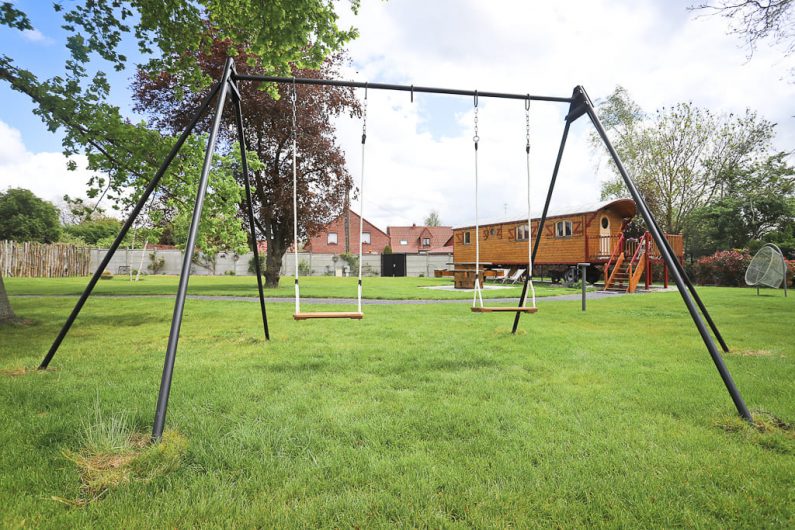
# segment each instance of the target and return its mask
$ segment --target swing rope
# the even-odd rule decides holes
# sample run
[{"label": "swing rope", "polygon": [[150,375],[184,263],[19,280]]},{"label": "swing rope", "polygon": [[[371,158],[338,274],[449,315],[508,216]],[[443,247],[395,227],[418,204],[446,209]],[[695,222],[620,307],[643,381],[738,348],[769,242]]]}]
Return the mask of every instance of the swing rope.
[{"label": "swing rope", "polygon": [[474,100],[474,134],[473,138],[474,150],[474,160],[475,164],[474,168],[475,186],[475,236],[476,242],[475,281],[473,296],[473,307],[476,307],[479,300],[480,307],[483,307],[483,302],[480,284],[479,238],[479,232],[478,191],[478,146],[479,142],[478,125],[478,91],[475,89]]},{"label": "swing rope", "polygon": [[361,156],[361,165],[360,186],[359,190],[360,196],[360,204],[359,243],[358,276],[357,307],[359,313],[362,313],[362,267],[363,245],[364,198],[364,194],[365,156],[366,131],[367,119],[367,86],[365,86],[365,92],[363,110],[362,136],[361,141],[362,145]]},{"label": "swing rope", "polygon": [[532,250],[533,246],[531,202],[530,141],[530,101],[529,94],[525,102],[525,122],[526,142],[525,146],[526,158],[527,186],[527,223],[528,257],[527,280],[531,293],[532,306],[528,307],[525,298],[518,307],[486,307],[483,303],[480,281],[479,224],[478,197],[478,145],[479,141],[478,130],[478,108],[477,91],[475,91],[474,110],[474,135],[473,139],[475,151],[475,224],[476,235],[475,258],[475,283],[472,307],[472,312],[520,312],[533,313],[537,312],[536,303],[536,295],[532,279],[533,273],[533,261]]},{"label": "swing rope", "polygon": [[298,247],[297,184],[297,124],[296,101],[297,97],[296,90],[295,77],[293,79],[291,95],[292,115],[292,150],[293,194],[293,204],[294,238],[293,242],[294,254],[295,276],[294,284],[295,294],[295,314],[300,313],[299,265]]},{"label": "swing rope", "polygon": [[360,206],[361,210],[359,232],[359,256],[357,299],[357,312],[313,312],[301,313],[300,306],[299,271],[298,248],[298,221],[297,178],[297,115],[296,104],[297,96],[294,78],[291,95],[292,114],[293,186],[293,212],[294,236],[293,240],[295,271],[295,308],[294,319],[299,320],[322,318],[340,318],[363,319],[362,304],[362,265],[363,247],[362,243],[363,231],[363,210],[364,202],[363,195],[364,173],[364,156],[366,136],[367,89],[365,85],[365,99],[363,117],[362,142],[362,165],[360,185]]},{"label": "swing rope", "polygon": [[536,295],[533,283],[533,261],[532,250],[533,246],[532,227],[531,196],[531,185],[530,154],[531,147],[530,138],[530,101],[529,94],[525,104],[526,143],[525,149],[526,153],[527,185],[527,207],[528,229],[528,282],[531,292],[532,308],[536,308]]}]

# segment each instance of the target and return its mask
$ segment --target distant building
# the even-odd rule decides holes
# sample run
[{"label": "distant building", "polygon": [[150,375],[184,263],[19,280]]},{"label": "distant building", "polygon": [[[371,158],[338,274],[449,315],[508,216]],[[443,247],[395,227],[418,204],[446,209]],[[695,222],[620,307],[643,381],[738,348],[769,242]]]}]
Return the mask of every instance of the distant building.
[{"label": "distant building", "polygon": [[389,236],[391,249],[395,253],[418,254],[451,254],[453,250],[453,229],[449,226],[419,226],[415,224],[411,226],[391,226],[386,229]]},{"label": "distant building", "polygon": [[[345,250],[345,222],[346,214],[344,213],[336,219],[325,226],[316,236],[312,237],[304,247],[306,251],[314,253],[343,254]],[[387,234],[365,219],[362,231],[362,254],[381,254],[390,241]],[[360,216],[352,210],[348,210],[349,220],[349,253],[358,255],[359,249],[359,238]]]}]

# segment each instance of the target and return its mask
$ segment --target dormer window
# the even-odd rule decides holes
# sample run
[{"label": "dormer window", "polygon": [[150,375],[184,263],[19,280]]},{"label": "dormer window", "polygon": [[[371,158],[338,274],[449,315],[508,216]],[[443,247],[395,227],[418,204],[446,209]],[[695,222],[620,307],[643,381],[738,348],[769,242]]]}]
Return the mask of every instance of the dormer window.
[{"label": "dormer window", "polygon": [[422,238],[422,246],[426,246],[426,247],[431,245],[431,239],[427,237],[423,237],[425,238]]}]

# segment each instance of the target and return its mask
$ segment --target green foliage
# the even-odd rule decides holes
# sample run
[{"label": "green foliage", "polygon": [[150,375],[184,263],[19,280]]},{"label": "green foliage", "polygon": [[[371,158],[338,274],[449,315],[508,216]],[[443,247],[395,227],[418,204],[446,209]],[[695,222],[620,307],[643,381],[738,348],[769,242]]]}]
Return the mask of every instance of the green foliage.
[{"label": "green foliage", "polygon": [[149,254],[149,258],[150,262],[147,266],[147,269],[153,274],[158,274],[162,271],[165,266],[165,258],[158,256],[156,251]]},{"label": "green foliage", "polygon": [[58,241],[61,231],[57,209],[52,203],[42,200],[28,190],[20,188],[11,188],[4,192],[0,192],[0,240],[12,240],[24,242],[35,242],[50,243]]},{"label": "green foliage", "polygon": [[349,271],[358,271],[359,261],[359,257],[357,254],[347,253],[341,253],[340,258],[349,266]]},{"label": "green foliage", "polygon": [[[253,274],[256,273],[256,259],[253,255],[249,260],[248,267],[248,272]],[[260,272],[263,272],[265,268],[265,256],[259,254],[259,260]]]},{"label": "green foliage", "polygon": [[[179,79],[183,92],[174,96],[180,98],[188,91],[197,91],[209,84],[209,79],[196,62],[198,54],[212,49],[214,39],[226,43],[226,54],[244,54],[248,61],[257,62],[262,72],[289,74],[292,68],[318,68],[324,60],[356,36],[356,29],[338,27],[337,4],[323,0],[274,0],[266,2],[243,0],[171,0],[76,0],[67,4],[53,3],[53,11],[62,18],[66,42],[66,60],[51,76],[53,64],[48,64],[47,71],[33,71],[10,55],[0,55],[0,79],[32,100],[35,112],[51,131],[62,129],[65,154],[85,153],[89,169],[98,172],[89,182],[88,198],[101,198],[127,207],[137,199],[176,138],[149,129],[145,123],[134,123],[122,115],[118,107],[107,102],[110,91],[106,70],[123,71],[131,66],[122,49],[133,44],[148,60],[137,67],[153,77],[165,71]],[[179,186],[191,187],[195,196],[197,156],[205,147],[198,139],[186,146],[187,156],[178,160],[163,182],[165,189],[177,188],[161,206],[161,214],[153,213],[155,222],[175,220],[183,228],[192,206]],[[198,247],[208,255],[241,247],[238,223],[232,221],[233,202],[209,204]],[[19,4],[0,3],[0,25],[20,30],[34,29],[28,16]],[[229,200],[229,180],[217,183],[214,176],[212,185],[223,189],[221,194]],[[353,0],[349,6],[356,13],[359,1]],[[211,198],[218,189],[207,194]]]},{"label": "green foliage", "polygon": [[80,240],[91,245],[96,245],[100,241],[107,238],[115,238],[121,229],[121,222],[115,218],[89,219],[74,225],[68,225],[64,227],[64,234]]},{"label": "green foliage", "polygon": [[[682,233],[694,211],[708,204],[718,195],[728,179],[744,171],[748,171],[767,156],[774,133],[774,124],[758,117],[753,111],[747,109],[744,115],[717,114],[689,103],[680,103],[671,107],[663,107],[650,116],[644,113],[623,88],[619,87],[610,97],[598,105],[600,115],[619,155],[663,230],[670,233]],[[627,191],[619,174],[611,162],[615,177],[602,186],[602,199],[628,196]],[[601,150],[601,139],[594,134],[591,138],[592,145]]]},{"label": "green foliage", "polygon": [[778,153],[725,177],[721,186],[720,195],[710,203],[695,211],[687,227],[687,242],[691,255],[709,254],[719,249],[748,247],[753,241],[772,240],[785,242],[792,237],[795,220],[795,171],[786,161],[787,153]]},{"label": "green foliage", "polygon": [[308,261],[301,259],[298,265],[299,274],[302,275],[306,276],[310,274],[311,273],[311,269],[310,265]]},{"label": "green foliage", "polygon": [[382,252],[382,254],[392,254],[393,252],[391,245],[387,244],[384,248]]}]

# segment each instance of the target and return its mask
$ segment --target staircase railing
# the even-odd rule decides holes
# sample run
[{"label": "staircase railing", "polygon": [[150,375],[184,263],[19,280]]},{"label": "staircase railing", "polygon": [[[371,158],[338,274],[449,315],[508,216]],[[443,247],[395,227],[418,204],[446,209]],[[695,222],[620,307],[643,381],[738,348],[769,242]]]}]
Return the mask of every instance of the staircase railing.
[{"label": "staircase railing", "polygon": [[629,263],[628,268],[629,283],[628,292],[634,293],[636,289],[645,268],[646,260],[644,258],[647,251],[648,243],[648,239],[649,232],[645,233],[637,247]]},{"label": "staircase railing", "polygon": [[624,260],[624,255],[623,250],[625,238],[624,234],[622,233],[614,246],[609,259],[604,268],[605,284],[604,288],[607,289],[612,282],[615,271],[620,267],[620,263],[616,262],[616,265],[611,274],[610,269],[612,263],[620,257],[622,263]]}]

